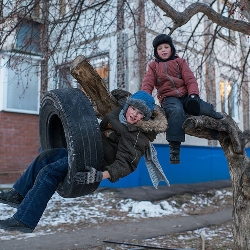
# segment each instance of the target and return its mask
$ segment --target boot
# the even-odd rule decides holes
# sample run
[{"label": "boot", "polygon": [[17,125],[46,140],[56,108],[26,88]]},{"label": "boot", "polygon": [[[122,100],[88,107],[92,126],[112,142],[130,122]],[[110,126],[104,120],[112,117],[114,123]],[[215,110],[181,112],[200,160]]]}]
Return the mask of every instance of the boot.
[{"label": "boot", "polygon": [[15,219],[16,218],[12,217],[5,220],[0,220],[0,229],[3,229],[9,231],[19,231],[25,233],[32,233],[33,231],[33,229],[29,227],[20,221]]},{"label": "boot", "polygon": [[170,141],[169,143],[170,149],[170,164],[180,164],[180,144],[182,143],[174,141]]},{"label": "boot", "polygon": [[15,189],[10,189],[12,190],[6,190],[1,192],[0,195],[0,203],[6,204],[11,206],[15,208],[17,208],[20,204],[22,202],[23,198]]}]

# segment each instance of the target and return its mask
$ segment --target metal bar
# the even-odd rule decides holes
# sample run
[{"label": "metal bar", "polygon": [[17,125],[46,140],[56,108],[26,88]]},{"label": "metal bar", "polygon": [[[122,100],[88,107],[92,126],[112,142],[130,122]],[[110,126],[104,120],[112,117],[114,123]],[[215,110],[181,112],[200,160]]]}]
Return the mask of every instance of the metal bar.
[{"label": "metal bar", "polygon": [[194,250],[196,249],[188,248],[184,248],[186,249],[180,248],[166,248],[158,247],[150,246],[135,244],[122,242],[108,241],[104,241],[102,242],[114,244],[126,245],[131,246],[142,247],[146,249],[155,249],[170,250]]}]

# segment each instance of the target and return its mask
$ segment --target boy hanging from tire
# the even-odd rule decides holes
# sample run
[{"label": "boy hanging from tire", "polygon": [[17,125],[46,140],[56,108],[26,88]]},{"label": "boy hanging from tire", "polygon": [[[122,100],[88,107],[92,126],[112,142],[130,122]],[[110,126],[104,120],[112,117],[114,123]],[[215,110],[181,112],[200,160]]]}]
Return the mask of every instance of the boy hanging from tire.
[{"label": "boy hanging from tire", "polygon": [[[100,124],[102,136],[104,155],[104,162],[103,171],[98,171],[94,168],[90,166],[83,166],[85,171],[76,173],[74,180],[80,184],[100,183],[104,179],[108,179],[113,183],[135,171],[142,156],[145,154],[146,164],[148,166],[150,175],[154,185],[157,189],[158,182],[162,180],[168,182],[158,162],[153,145],[150,143],[155,139],[157,132],[162,132],[162,128],[166,129],[166,120],[165,116],[155,109],[155,103],[153,97],[144,91],[138,91],[127,99],[124,106],[116,108],[104,117]],[[10,191],[5,191],[0,194],[0,202],[17,208],[16,213],[10,218],[4,220],[0,220],[0,228],[9,231],[19,231],[25,233],[31,233],[37,225],[46,207],[48,202],[57,189],[59,184],[63,181],[68,171],[68,156],[66,148],[56,148],[42,152],[37,157],[15,183]],[[151,118],[153,111],[156,118]],[[158,130],[162,126],[161,131]],[[154,122],[158,119],[157,123]]]}]

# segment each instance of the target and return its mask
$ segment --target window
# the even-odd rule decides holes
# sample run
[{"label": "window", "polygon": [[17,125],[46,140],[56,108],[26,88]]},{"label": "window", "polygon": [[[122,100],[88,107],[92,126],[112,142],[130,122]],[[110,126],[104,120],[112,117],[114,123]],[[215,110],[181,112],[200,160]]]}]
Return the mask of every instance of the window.
[{"label": "window", "polygon": [[227,113],[228,115],[232,116],[235,120],[237,122],[239,118],[239,107],[237,101],[238,100],[237,95],[238,88],[237,83],[233,83],[229,81],[221,81],[220,84],[220,89],[221,103],[222,111]]},{"label": "window", "polygon": [[[33,63],[26,61],[22,61],[17,57],[11,57],[12,65],[8,66],[6,62],[5,64],[6,66],[1,69],[4,73],[3,83],[4,89],[4,110],[9,111],[27,113],[33,113],[38,114],[39,109],[40,97],[40,83],[39,68],[38,61],[33,61]],[[8,61],[7,57],[5,60]]]},{"label": "window", "polygon": [[73,87],[73,88],[77,88],[78,84],[75,78],[71,75],[70,70],[70,65],[61,65],[57,67],[57,79],[55,88],[57,89]]},{"label": "window", "polygon": [[19,26],[19,28],[17,34],[16,48],[20,51],[35,54],[41,54],[40,41],[40,34],[41,24],[38,23],[33,21],[26,20],[22,20]]},{"label": "window", "polygon": [[103,56],[99,56],[92,58],[90,58],[90,63],[94,68],[103,80],[107,88],[109,89],[109,60],[108,55],[101,55]]}]

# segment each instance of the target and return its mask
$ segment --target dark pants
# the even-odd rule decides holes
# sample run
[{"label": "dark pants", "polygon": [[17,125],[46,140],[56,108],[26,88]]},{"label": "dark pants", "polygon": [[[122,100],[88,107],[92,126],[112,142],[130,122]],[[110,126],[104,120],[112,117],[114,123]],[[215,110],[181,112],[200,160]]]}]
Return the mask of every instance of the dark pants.
[{"label": "dark pants", "polygon": [[27,169],[16,182],[13,187],[18,193],[24,197],[22,202],[17,209],[17,211],[14,215],[14,218],[22,222],[31,228],[34,229],[37,225],[46,207],[48,202],[55,192],[60,182],[64,180],[68,171],[68,155],[66,149],[61,148],[59,149],[53,149],[46,151],[42,152],[31,164]]},{"label": "dark pants", "polygon": [[[166,131],[166,139],[169,141],[185,142],[185,132],[182,126],[187,117],[186,116],[184,109],[184,105],[187,100],[188,97],[189,96],[185,95],[179,98],[173,97],[167,97],[163,99],[162,106],[165,110],[168,122],[168,128]],[[215,111],[213,105],[204,101],[200,98],[200,115],[204,115],[212,117],[217,119],[222,118],[222,115],[216,112]]]}]

